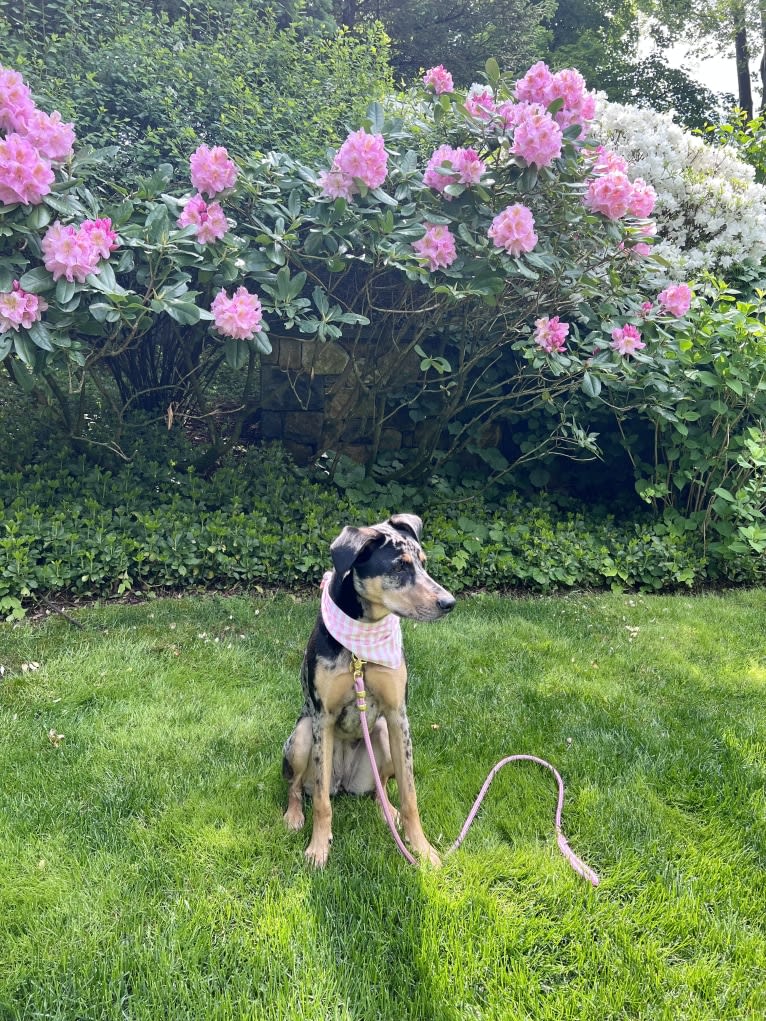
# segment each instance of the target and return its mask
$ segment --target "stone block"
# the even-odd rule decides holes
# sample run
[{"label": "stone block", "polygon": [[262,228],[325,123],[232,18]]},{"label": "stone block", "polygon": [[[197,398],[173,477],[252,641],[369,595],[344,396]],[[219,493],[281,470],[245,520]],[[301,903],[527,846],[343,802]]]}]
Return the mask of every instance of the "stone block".
[{"label": "stone block", "polygon": [[311,380],[308,374],[304,372],[288,376],[288,372],[275,365],[261,365],[261,406],[264,410],[275,411],[288,411],[293,410],[320,411],[324,410],[324,393],[319,379]]},{"label": "stone block", "polygon": [[311,462],[316,455],[316,448],[306,444],[302,444],[291,441],[285,441],[283,445],[285,449],[299,465],[305,465]]},{"label": "stone block", "polygon": [[272,411],[263,411],[261,415],[261,435],[264,440],[277,440],[281,439],[283,435],[284,415],[278,412]]},{"label": "stone block", "polygon": [[302,369],[302,354],[304,345],[298,340],[290,338],[280,338],[279,345],[279,366],[283,369]]},{"label": "stone block", "polygon": [[316,445],[320,440],[324,418],[323,414],[308,412],[288,412],[284,417],[284,438],[289,440]]},{"label": "stone block", "polygon": [[303,352],[302,353],[303,367],[319,375],[338,375],[342,373],[348,363],[349,357],[343,348],[338,344],[330,342],[315,341],[302,343]]}]

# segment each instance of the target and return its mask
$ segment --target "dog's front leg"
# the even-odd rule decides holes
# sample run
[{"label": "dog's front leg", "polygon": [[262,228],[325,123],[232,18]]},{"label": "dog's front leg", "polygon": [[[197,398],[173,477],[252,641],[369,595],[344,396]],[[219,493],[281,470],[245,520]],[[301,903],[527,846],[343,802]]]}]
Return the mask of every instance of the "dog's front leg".
[{"label": "dog's front leg", "polygon": [[412,746],[408,719],[405,707],[400,707],[385,713],[388,729],[392,760],[399,793],[401,823],[406,838],[415,853],[435,867],[441,866],[441,861],[437,853],[425,837],[419,815],[415,790]]},{"label": "dog's front leg", "polygon": [[323,868],[326,864],[332,839],[332,809],[330,797],[335,718],[325,713],[321,713],[313,719],[313,742],[314,774],[312,839],[305,853],[307,860],[317,868]]}]

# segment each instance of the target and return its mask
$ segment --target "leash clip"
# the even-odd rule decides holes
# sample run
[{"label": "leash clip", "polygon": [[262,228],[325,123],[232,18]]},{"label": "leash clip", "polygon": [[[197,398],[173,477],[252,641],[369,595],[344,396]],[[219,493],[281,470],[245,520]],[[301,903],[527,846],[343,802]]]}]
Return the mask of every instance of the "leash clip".
[{"label": "leash clip", "polygon": [[357,698],[356,705],[358,710],[362,712],[366,710],[366,694],[364,686],[364,668],[366,662],[351,652],[351,669],[354,681],[354,686]]}]

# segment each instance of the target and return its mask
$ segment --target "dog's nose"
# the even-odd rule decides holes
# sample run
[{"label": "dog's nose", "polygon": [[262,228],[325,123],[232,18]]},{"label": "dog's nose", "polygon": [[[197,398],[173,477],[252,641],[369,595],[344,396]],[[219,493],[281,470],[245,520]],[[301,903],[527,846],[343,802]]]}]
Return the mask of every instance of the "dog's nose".
[{"label": "dog's nose", "polygon": [[437,599],[437,605],[442,612],[446,613],[452,610],[456,602],[455,598],[451,594],[446,594]]}]

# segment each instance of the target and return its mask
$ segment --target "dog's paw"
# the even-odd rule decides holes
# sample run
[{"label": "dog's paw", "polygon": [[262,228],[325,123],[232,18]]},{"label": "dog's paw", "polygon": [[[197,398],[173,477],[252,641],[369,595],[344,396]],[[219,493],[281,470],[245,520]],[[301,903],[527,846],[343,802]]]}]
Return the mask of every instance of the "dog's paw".
[{"label": "dog's paw", "polygon": [[419,856],[421,860],[425,862],[434,868],[439,868],[443,865],[440,857],[434,848],[430,845],[428,845],[427,850],[420,852]]},{"label": "dog's paw", "polygon": [[283,817],[286,828],[292,831],[298,831],[304,826],[305,818],[302,808],[299,806],[294,807],[292,806],[288,808]]},{"label": "dog's paw", "polygon": [[[399,811],[389,802],[388,806],[395,826],[400,832],[402,829],[402,823]],[[376,794],[376,799],[379,811],[382,819],[387,826],[388,821],[386,818],[386,814],[381,801]]]},{"label": "dog's paw", "polygon": [[317,869],[321,869],[325,867],[328,859],[330,845],[329,841],[312,841],[305,852],[305,857],[308,863]]}]

